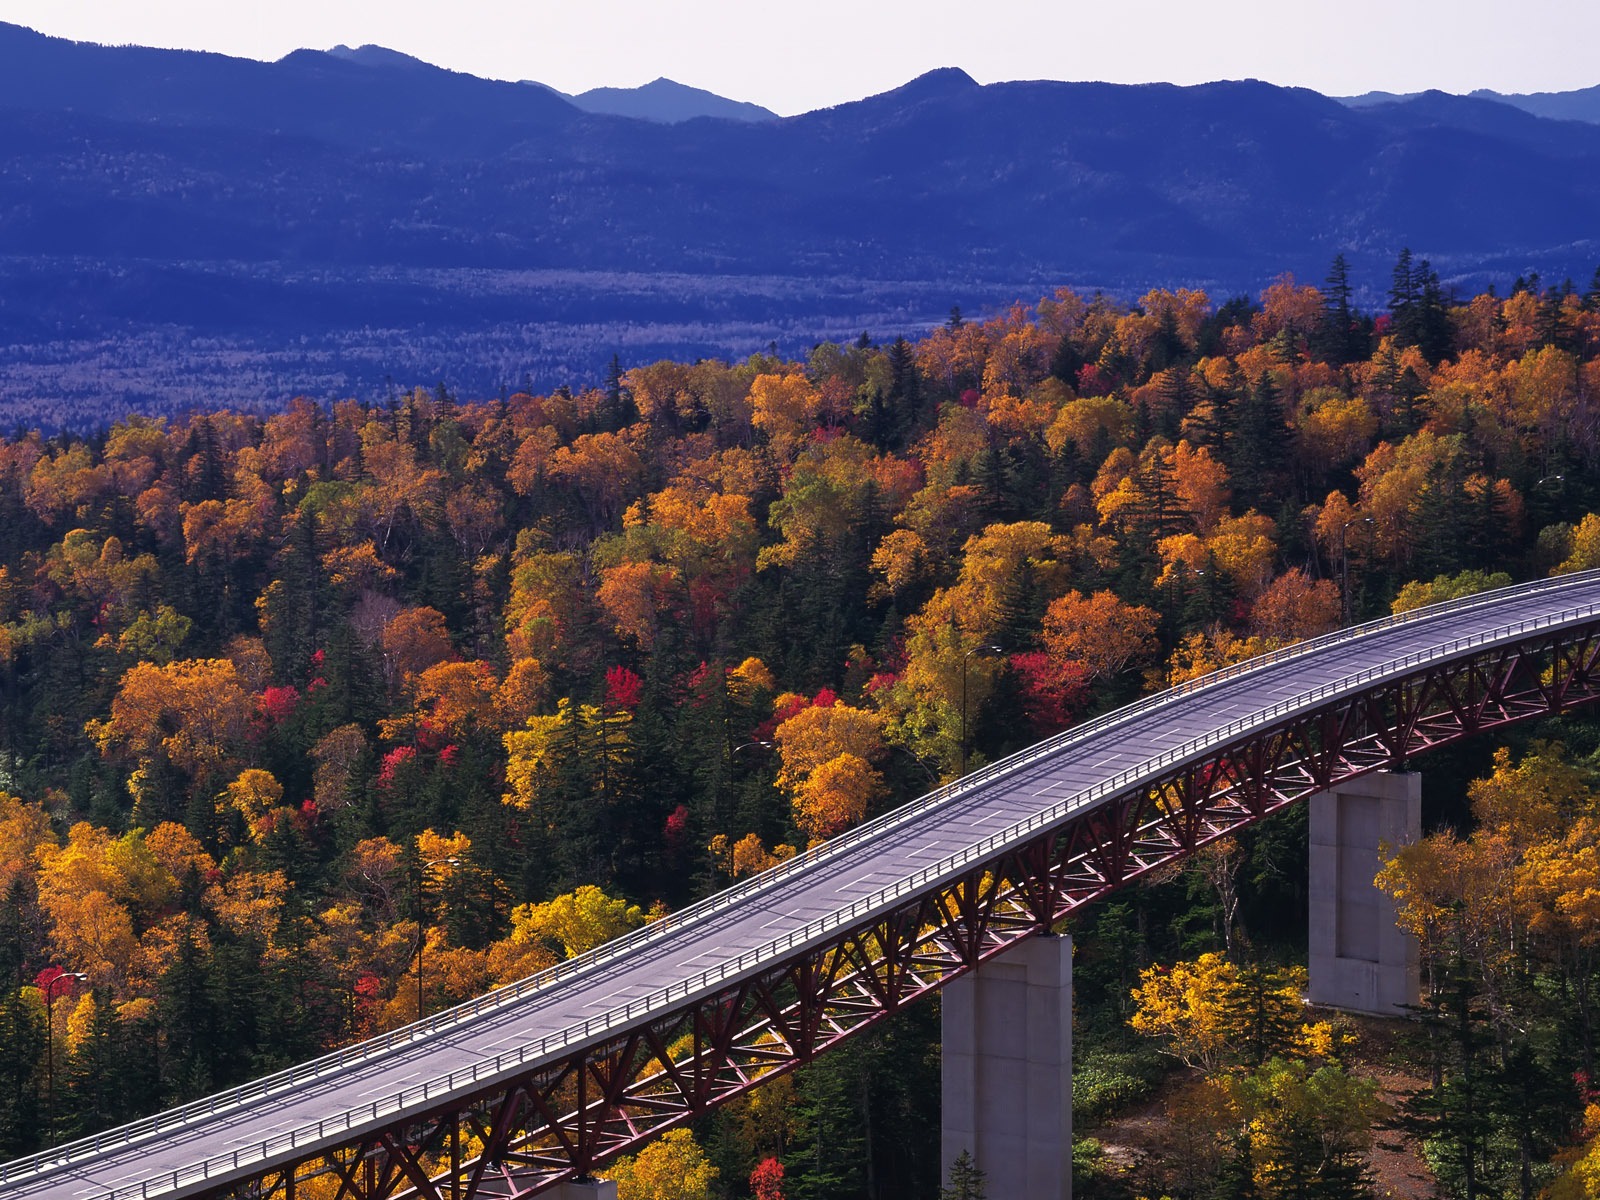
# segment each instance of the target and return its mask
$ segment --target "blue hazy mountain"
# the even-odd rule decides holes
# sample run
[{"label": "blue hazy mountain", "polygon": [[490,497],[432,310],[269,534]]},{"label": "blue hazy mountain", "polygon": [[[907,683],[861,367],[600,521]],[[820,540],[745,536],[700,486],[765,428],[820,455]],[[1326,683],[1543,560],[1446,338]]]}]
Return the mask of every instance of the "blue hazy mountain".
[{"label": "blue hazy mountain", "polygon": [[708,91],[687,86],[663,77],[636,88],[597,87],[568,97],[575,106],[587,112],[631,117],[669,124],[705,117],[752,122],[777,120],[777,114],[757,104],[732,100]]},{"label": "blue hazy mountain", "polygon": [[[1489,89],[1478,89],[1468,94],[1469,98],[1497,102],[1537,116],[1557,120],[1575,120],[1600,124],[1600,85],[1588,88],[1562,92],[1522,93],[1502,93]],[[1408,93],[1400,94],[1383,91],[1374,91],[1355,96],[1340,97],[1341,102],[1353,107],[1361,108],[1414,100],[1424,93]]]},{"label": "blue hazy mountain", "polygon": [[[16,347],[176,330],[271,359],[291,392],[298,345],[343,363],[326,387],[354,387],[378,377],[458,379],[471,388],[594,371],[619,347],[633,354],[727,354],[863,329],[886,335],[935,321],[955,302],[970,310],[1070,284],[1137,294],[1152,286],[1204,286],[1219,296],[1258,289],[1284,269],[1317,281],[1340,252],[1377,295],[1403,245],[1465,287],[1532,271],[1587,280],[1600,260],[1600,126],[1539,118],[1496,101],[1431,93],[1364,107],[1250,80],[1193,86],[1026,82],[979,85],[959,70],[936,71],[889,92],[791,119],[659,121],[585,110],[546,88],[474,78],[376,47],[295,52],[272,64],[198,53],[78,44],[0,24],[0,340]],[[403,331],[380,347],[371,330]]]}]

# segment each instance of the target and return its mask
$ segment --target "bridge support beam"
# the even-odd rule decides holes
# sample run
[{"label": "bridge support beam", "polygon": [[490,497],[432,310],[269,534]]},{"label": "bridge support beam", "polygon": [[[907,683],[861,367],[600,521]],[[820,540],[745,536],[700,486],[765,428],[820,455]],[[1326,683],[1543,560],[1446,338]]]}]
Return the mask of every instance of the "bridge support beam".
[{"label": "bridge support beam", "polygon": [[1397,846],[1417,841],[1421,831],[1421,776],[1416,772],[1383,772],[1366,775],[1311,797],[1309,899],[1309,998],[1313,1003],[1378,1015],[1399,1016],[1407,1005],[1417,1004],[1420,992],[1419,955],[1416,940],[1397,926],[1395,904],[1372,883],[1379,868],[1379,843]]},{"label": "bridge support beam", "polygon": [[942,1172],[947,1175],[951,1164],[966,1149],[984,1175],[987,1195],[1033,1200],[1071,1200],[1072,941],[1069,937],[1034,935],[942,989]]}]

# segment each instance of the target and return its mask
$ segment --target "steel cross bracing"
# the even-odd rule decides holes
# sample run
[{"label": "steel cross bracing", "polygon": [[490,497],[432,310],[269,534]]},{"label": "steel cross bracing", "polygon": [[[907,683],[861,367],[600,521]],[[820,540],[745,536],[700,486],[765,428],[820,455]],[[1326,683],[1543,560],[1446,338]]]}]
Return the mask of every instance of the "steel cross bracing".
[{"label": "steel cross bracing", "polygon": [[409,1028],[230,1092],[0,1168],[0,1196],[111,1200],[164,1196],[251,1196],[306,1200],[469,1199],[523,1196],[593,1170],[611,1157],[801,1063],[1101,895],[1310,793],[1467,735],[1600,699],[1600,573],[1591,572],[1492,593],[1319,639],[1220,673],[1067,732],[602,950]]}]

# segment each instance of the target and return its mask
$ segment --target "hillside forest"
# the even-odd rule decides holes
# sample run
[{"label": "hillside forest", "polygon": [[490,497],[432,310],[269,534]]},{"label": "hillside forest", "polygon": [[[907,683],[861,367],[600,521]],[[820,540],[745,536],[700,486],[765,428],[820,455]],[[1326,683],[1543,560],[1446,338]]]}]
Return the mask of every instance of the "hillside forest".
[{"label": "hillside forest", "polygon": [[[1342,259],[1321,288],[1282,277],[1252,300],[1159,289],[1131,304],[1065,290],[984,320],[951,319],[917,341],[821,343],[805,358],[615,366],[602,387],[480,400],[421,389],[385,404],[294,402],[278,413],[128,418],[92,435],[18,432],[0,442],[0,1156],[12,1158],[223,1087],[409,1021],[590,948],[1038,739],[1153,690],[1345,624],[1520,579],[1600,566],[1600,291],[1521,278],[1503,295],[1454,296],[1408,251],[1397,261],[1385,311],[1358,311]],[[1429,763],[1428,838],[1389,861],[1381,880],[1422,942],[1427,999],[1410,1026],[1423,1086],[1401,1105],[1383,1103],[1353,1057],[1354,1030],[1303,1010],[1305,814],[1290,812],[1076,918],[1078,1128],[1165,1093],[1181,1152],[1128,1167],[1082,1140],[1078,1193],[1091,1197],[1339,1197],[1371,1194],[1366,1155],[1380,1127],[1416,1138],[1443,1195],[1589,1197],[1600,1189],[1600,1085],[1592,1084],[1600,1006],[1600,733],[1570,718]],[[938,1015],[932,1002],[616,1165],[624,1197],[911,1198],[982,1194],[981,1164],[938,1162]]]}]

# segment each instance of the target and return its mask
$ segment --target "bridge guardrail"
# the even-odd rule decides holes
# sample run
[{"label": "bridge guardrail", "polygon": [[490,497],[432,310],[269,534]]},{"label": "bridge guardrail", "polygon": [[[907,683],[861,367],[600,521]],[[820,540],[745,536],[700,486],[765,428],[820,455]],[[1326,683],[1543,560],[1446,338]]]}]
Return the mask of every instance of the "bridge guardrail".
[{"label": "bridge guardrail", "polygon": [[[1480,593],[1326,634],[1220,670],[1131,704],[1003,759],[792,860],[593,951],[411,1025],[235,1088],[106,1132],[0,1166],[0,1184],[22,1179],[189,1124],[194,1117],[212,1116],[407,1046],[656,940],[668,930],[722,910],[806,867],[831,857],[973,789],[1054,754],[1066,746],[1208,688],[1275,664],[1380,631],[1505,600],[1560,590],[1600,578],[1596,570]],[[233,1170],[297,1145],[296,1137],[325,1136],[325,1128],[355,1129],[358,1112],[370,1123],[387,1113],[404,1111],[405,1098],[426,1099],[593,1038],[673,1001],[727,981],[780,953],[819,938],[858,917],[926,887],[939,878],[1127,787],[1132,780],[1193,753],[1216,737],[1271,722],[1293,710],[1361,682],[1517,634],[1566,623],[1600,612],[1600,605],[1592,604],[1500,627],[1393,659],[1235,720],[1121,772],[884,889],[737,958],[544,1039],[530,1047],[474,1064],[469,1079],[451,1085],[466,1069],[398,1092],[391,1103],[378,1101],[345,1114],[275,1136],[249,1149],[260,1152],[241,1160],[239,1149],[141,1183],[111,1190],[102,1200],[149,1197],[149,1186],[172,1177],[172,1189],[185,1180]]]}]

